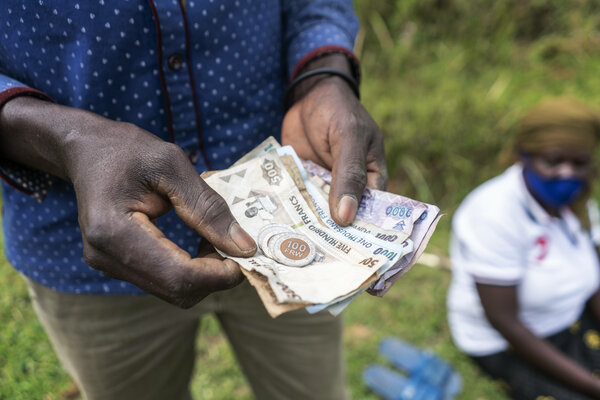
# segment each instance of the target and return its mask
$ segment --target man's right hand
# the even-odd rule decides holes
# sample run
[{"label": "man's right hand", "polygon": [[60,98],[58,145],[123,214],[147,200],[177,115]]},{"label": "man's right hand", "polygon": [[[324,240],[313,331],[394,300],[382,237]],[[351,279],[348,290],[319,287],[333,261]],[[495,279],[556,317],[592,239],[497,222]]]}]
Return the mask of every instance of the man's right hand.
[{"label": "man's right hand", "polygon": [[130,282],[169,302],[185,308],[190,307],[212,292],[233,287],[243,280],[238,264],[231,260],[220,260],[212,257],[194,258],[165,237],[152,221],[173,208],[184,222],[220,250],[235,256],[251,256],[257,250],[254,241],[236,222],[224,200],[201,179],[181,148],[131,124],[112,121],[85,111],[57,105],[30,97],[19,97],[7,102],[0,112],[0,157],[51,173],[73,183],[76,192],[85,261],[108,276]]}]

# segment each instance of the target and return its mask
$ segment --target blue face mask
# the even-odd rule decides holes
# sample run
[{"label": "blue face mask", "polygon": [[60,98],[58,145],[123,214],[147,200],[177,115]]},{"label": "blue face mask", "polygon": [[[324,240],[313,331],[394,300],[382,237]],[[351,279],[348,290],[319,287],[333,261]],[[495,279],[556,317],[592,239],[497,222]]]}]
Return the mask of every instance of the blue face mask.
[{"label": "blue face mask", "polygon": [[532,169],[531,165],[524,168],[524,176],[529,188],[537,199],[544,205],[557,209],[570,203],[575,200],[585,187],[585,181],[581,179],[549,179],[542,177]]}]

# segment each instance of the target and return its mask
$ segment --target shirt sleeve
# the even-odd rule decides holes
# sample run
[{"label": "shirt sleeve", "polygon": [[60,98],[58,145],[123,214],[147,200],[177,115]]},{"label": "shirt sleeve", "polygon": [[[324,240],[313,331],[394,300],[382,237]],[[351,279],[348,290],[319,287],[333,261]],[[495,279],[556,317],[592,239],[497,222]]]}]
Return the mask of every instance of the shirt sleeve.
[{"label": "shirt sleeve", "polygon": [[500,209],[494,209],[493,204],[477,204],[477,202],[470,202],[461,206],[455,215],[452,225],[452,240],[450,252],[453,268],[460,268],[472,277],[477,283],[505,286],[518,284],[521,280],[525,271],[526,262],[525,258],[526,250],[522,239],[520,241],[518,224],[513,214],[506,214]]},{"label": "shirt sleeve", "polygon": [[[23,193],[34,196],[38,201],[42,201],[52,184],[55,178],[51,175],[45,172],[28,168],[5,159],[0,158],[0,178],[9,185]],[[10,100],[19,96],[33,96],[44,100],[53,101],[50,97],[43,93],[35,89],[29,87],[7,76],[0,74],[0,109]]]},{"label": "shirt sleeve", "polygon": [[600,246],[600,211],[598,207],[598,202],[594,199],[589,199],[586,205],[590,222],[590,233],[591,239],[595,246],[598,247]]},{"label": "shirt sleeve", "polygon": [[351,0],[324,1],[320,0],[313,1],[307,0],[289,0],[283,2],[284,22],[284,39],[288,75],[292,80],[307,62],[313,59],[333,52],[346,54],[351,63],[355,77],[359,81],[360,74],[358,61],[352,51],[358,28],[358,20],[354,12]]}]

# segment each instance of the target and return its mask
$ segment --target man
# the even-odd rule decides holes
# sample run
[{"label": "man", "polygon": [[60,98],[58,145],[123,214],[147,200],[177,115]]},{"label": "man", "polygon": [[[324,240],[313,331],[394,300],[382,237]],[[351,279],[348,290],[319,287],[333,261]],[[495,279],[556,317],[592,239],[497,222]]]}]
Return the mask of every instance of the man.
[{"label": "man", "polygon": [[[257,398],[344,398],[340,321],[325,314],[310,316],[303,310],[270,320],[252,288],[243,279],[236,262],[219,258],[212,246],[236,256],[251,256],[257,248],[252,238],[240,228],[223,200],[198,177],[203,170],[225,168],[271,134],[294,146],[301,156],[332,168],[334,179],[330,200],[333,217],[344,226],[352,221],[365,184],[380,188],[386,184],[386,173],[381,134],[352,91],[353,80],[359,79],[358,63],[350,51],[357,28],[350,1],[171,1],[75,2],[43,0],[30,4],[9,0],[2,3],[0,15],[0,159],[2,163],[5,247],[6,259],[27,278],[35,309],[64,365],[88,399],[189,399],[188,385],[194,362],[193,348],[199,316],[214,311],[223,326]],[[296,80],[286,102],[292,107],[285,113],[282,98],[289,79]],[[304,74],[319,69],[314,77]]]}]

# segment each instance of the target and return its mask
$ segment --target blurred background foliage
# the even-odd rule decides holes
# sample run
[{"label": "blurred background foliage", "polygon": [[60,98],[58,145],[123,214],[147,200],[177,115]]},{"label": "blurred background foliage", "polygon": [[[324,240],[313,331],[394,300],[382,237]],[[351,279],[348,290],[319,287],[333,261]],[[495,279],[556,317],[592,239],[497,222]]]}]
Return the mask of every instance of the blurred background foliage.
[{"label": "blurred background foliage", "polygon": [[356,0],[355,4],[362,26],[355,48],[363,67],[363,101],[385,134],[388,163],[394,191],[439,205],[442,209],[451,211],[472,188],[501,171],[497,155],[515,128],[522,114],[544,97],[559,95],[571,95],[591,104],[598,104],[600,37],[600,2],[589,0],[483,0],[479,1],[463,0]]},{"label": "blurred background foliage", "polygon": [[[355,48],[363,67],[362,101],[385,133],[391,191],[438,205],[446,214],[430,242],[427,252],[446,255],[452,213],[464,196],[477,185],[500,172],[503,168],[497,162],[498,153],[515,129],[520,117],[537,102],[548,96],[571,95],[598,107],[600,101],[600,2],[589,0],[354,0],[362,26]],[[465,387],[458,399],[506,399],[499,384],[487,378],[452,344],[446,323],[445,294],[450,278],[449,270],[417,266],[396,283],[383,299],[362,295],[346,311],[345,345],[349,388],[354,399],[369,400],[378,398],[362,384],[361,373],[372,362],[386,363],[377,353],[377,345],[384,336],[398,336],[421,347],[431,349],[450,362],[462,375]],[[24,284],[0,253],[0,399],[61,399],[60,392],[71,385],[69,378],[60,366],[42,329],[31,308]],[[197,349],[199,363],[191,386],[196,399],[210,400],[251,399],[252,394],[214,317],[203,321]]]}]

